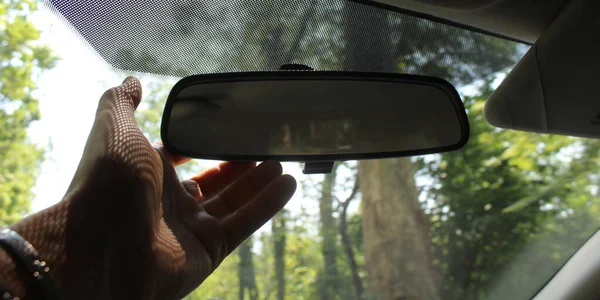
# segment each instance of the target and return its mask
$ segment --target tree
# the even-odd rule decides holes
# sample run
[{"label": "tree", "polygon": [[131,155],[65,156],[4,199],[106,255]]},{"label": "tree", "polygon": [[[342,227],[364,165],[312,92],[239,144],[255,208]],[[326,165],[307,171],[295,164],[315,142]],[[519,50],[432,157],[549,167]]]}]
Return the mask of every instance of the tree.
[{"label": "tree", "polygon": [[[427,229],[428,225],[419,206],[410,159],[405,158],[386,161],[366,161],[359,164],[359,179],[361,183],[365,259],[368,273],[368,296],[384,299],[438,299],[437,287],[433,270]],[[361,17],[351,5],[345,5],[344,10],[346,50],[346,63],[353,70],[374,70],[396,72],[396,67],[391,38],[385,35],[372,35],[372,40],[358,40],[354,20]],[[363,16],[371,27],[386,33],[391,29],[387,19],[373,11]],[[360,58],[365,52],[376,46],[384,52],[377,53],[378,60],[365,62]]]},{"label": "tree", "polygon": [[494,161],[509,148],[502,139],[483,118],[481,107],[491,90],[487,88],[477,98],[465,97],[465,104],[469,112],[471,127],[471,143],[462,151],[442,154],[440,160],[433,160],[427,163],[429,172],[424,173],[433,178],[433,183],[426,188],[427,197],[434,200],[436,204],[429,208],[433,227],[431,236],[436,250],[436,264],[444,280],[442,284],[443,294],[452,299],[478,299],[486,283],[493,279],[495,273],[514,253],[522,248],[530,233],[535,233],[537,216],[541,213],[538,208],[531,208],[519,214],[502,214],[501,210],[516,199],[526,196],[533,187],[532,183],[520,174],[520,170],[510,166],[507,160]]},{"label": "tree", "polygon": [[438,295],[435,270],[433,266],[433,256],[431,252],[428,231],[429,225],[417,199],[417,191],[414,179],[414,170],[410,159],[395,159],[374,161],[359,164],[359,179],[361,183],[362,203],[362,213],[364,236],[364,249],[365,261],[367,269],[368,295],[383,299],[437,299]]},{"label": "tree", "polygon": [[342,244],[346,257],[347,263],[351,273],[352,281],[355,291],[355,297],[358,299],[362,299],[365,297],[364,292],[364,287],[360,273],[358,264],[356,260],[354,247],[348,227],[348,209],[351,202],[357,195],[359,188],[359,181],[357,176],[353,173],[354,181],[354,185],[349,195],[345,200],[341,201],[338,198],[339,208],[339,232]]},{"label": "tree", "polygon": [[287,236],[286,220],[288,217],[287,211],[285,209],[273,217],[271,230],[273,238],[273,244],[275,272],[275,276],[277,283],[277,300],[284,300],[286,292],[285,285],[286,270],[285,265],[286,236]]},{"label": "tree", "polygon": [[24,214],[28,212],[30,203],[34,195],[32,190],[42,162],[44,157],[44,148],[37,145],[27,139],[27,129],[31,123],[41,118],[37,100],[31,95],[36,87],[36,81],[40,73],[51,69],[55,64],[57,60],[48,47],[36,44],[41,34],[27,18],[27,14],[36,9],[36,2],[27,0],[6,0],[0,2],[0,179],[0,226],[6,225],[16,222]]},{"label": "tree", "polygon": [[337,241],[337,230],[336,221],[333,215],[333,207],[334,187],[336,183],[336,174],[337,166],[334,166],[331,173],[324,176],[321,188],[321,196],[319,200],[320,230],[320,234],[322,239],[321,246],[321,251],[323,258],[323,269],[320,275],[319,285],[320,293],[320,299],[334,299],[339,295],[341,284],[338,264],[337,260],[338,256],[337,250],[338,246]]},{"label": "tree", "polygon": [[215,272],[208,277],[199,287],[184,298],[186,300],[205,300],[209,299],[213,300],[230,299],[235,299],[239,298],[239,284],[235,284],[239,281],[239,261],[240,257],[238,254],[238,250],[236,250],[228,256],[220,265]]},{"label": "tree", "polygon": [[[494,128],[485,121],[482,111],[485,100],[493,92],[488,82],[481,87],[479,95],[464,98],[471,126],[471,141],[463,151],[444,153],[433,159],[419,159],[419,176],[428,177],[431,181],[424,188],[423,196],[430,202],[427,209],[432,224],[431,235],[436,255],[436,267],[443,276],[442,287],[443,293],[447,299],[500,299],[529,296],[549,278],[580,243],[584,241],[595,229],[585,225],[591,223],[597,224],[598,213],[588,208],[595,207],[591,192],[582,187],[593,184],[590,165],[598,161],[599,155],[596,141],[582,141],[568,137],[534,134]],[[560,155],[581,158],[566,165]],[[581,207],[582,202],[590,207]]]},{"label": "tree", "polygon": [[[429,222],[419,203],[414,176],[415,169],[409,157],[389,160],[364,161],[359,164],[359,177],[361,185],[365,257],[367,269],[368,295],[383,299],[439,299],[439,287],[429,235]],[[416,22],[408,16],[401,17],[388,12],[366,8],[357,9],[356,4],[348,3],[344,7],[343,17],[345,64],[346,68],[358,71],[400,72],[405,71],[443,77],[457,84],[483,78],[515,62],[517,50],[513,44],[496,40],[489,40],[485,36],[456,28],[425,21]]]},{"label": "tree", "polygon": [[239,296],[238,299],[241,300],[247,299],[252,300],[259,300],[259,294],[256,281],[256,276],[254,268],[252,248],[252,237],[251,237],[240,245],[238,250],[238,254],[240,259],[238,267]]}]

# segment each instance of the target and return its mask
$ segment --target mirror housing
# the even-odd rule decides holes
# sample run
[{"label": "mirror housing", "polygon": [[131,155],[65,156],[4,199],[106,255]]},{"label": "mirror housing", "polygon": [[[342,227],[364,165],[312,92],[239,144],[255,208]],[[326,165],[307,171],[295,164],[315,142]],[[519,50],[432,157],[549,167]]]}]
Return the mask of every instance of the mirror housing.
[{"label": "mirror housing", "polygon": [[305,172],[326,173],[331,161],[383,158],[427,154],[455,150],[465,146],[469,136],[469,127],[465,109],[455,88],[445,80],[424,76],[377,73],[306,71],[277,71],[197,75],[185,78],[174,86],[168,98],[163,116],[161,135],[165,146],[172,154],[189,157],[210,159],[262,161],[272,159],[283,161],[316,162],[305,167]]}]

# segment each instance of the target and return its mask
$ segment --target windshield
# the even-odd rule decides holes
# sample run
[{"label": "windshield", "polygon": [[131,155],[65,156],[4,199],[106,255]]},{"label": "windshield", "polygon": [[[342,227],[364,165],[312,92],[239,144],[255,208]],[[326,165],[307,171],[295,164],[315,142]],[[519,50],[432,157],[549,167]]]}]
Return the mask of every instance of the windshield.
[{"label": "windshield", "polygon": [[[408,158],[338,163],[329,175],[303,175],[300,163],[284,163],[284,172],[294,175],[300,185],[287,207],[236,250],[201,286],[184,299],[527,299],[533,296],[560,267],[596,230],[600,219],[597,167],[600,145],[596,140],[499,130],[489,125],[483,118],[483,103],[528,49],[527,45],[354,2],[340,1],[146,1],[136,5],[101,2],[2,0],[0,4],[0,129],[0,225],[12,224],[27,214],[46,208],[61,200],[78,165],[100,96],[105,90],[120,83],[128,75],[136,75],[142,81],[144,97],[136,115],[138,123],[151,142],[159,141],[160,117],[168,93],[177,80],[187,75],[217,72],[276,70],[285,63],[300,63],[322,70],[346,70],[409,73],[443,77],[458,86],[471,122],[471,139],[464,149],[449,153]],[[178,174],[184,179],[219,162],[196,160],[179,167]]]}]

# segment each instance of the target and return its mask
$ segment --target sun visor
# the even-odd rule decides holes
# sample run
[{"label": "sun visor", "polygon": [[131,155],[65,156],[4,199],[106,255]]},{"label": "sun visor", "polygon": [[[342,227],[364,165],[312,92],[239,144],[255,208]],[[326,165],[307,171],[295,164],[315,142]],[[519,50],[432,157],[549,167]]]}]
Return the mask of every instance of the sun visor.
[{"label": "sun visor", "polygon": [[484,113],[488,122],[497,127],[534,132],[600,138],[600,97],[598,93],[600,85],[600,23],[596,13],[600,10],[600,0],[573,0],[556,19],[486,102]]}]

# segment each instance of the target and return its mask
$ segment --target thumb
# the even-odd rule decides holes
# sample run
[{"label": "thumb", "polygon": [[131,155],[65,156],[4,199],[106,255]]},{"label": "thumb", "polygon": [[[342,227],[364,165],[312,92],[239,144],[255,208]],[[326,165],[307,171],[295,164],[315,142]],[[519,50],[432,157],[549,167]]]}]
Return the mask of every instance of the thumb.
[{"label": "thumb", "polygon": [[140,82],[134,77],[130,76],[125,79],[122,84],[106,91],[100,99],[96,113],[95,120],[84,149],[82,158],[75,175],[74,179],[69,188],[67,194],[73,190],[80,182],[84,178],[93,172],[94,167],[99,160],[109,160],[123,164],[132,168],[134,172],[139,172],[140,167],[146,166],[153,170],[147,170],[152,174],[152,182],[162,182],[162,166],[155,163],[160,159],[136,124],[134,113],[141,100],[142,91]]},{"label": "thumb", "polygon": [[[141,100],[141,96],[142,92],[139,80],[132,76],[128,76],[121,85],[107,90],[102,96],[99,102],[95,123],[90,134],[86,147],[91,146],[97,148],[104,148],[102,154],[126,159],[134,157],[132,151],[139,151],[139,148],[145,148],[146,152],[151,150],[150,144],[138,127],[135,118],[134,113]],[[136,153],[136,157],[143,153]]]},{"label": "thumb", "polygon": [[126,158],[130,156],[127,152],[131,151],[141,146],[150,150],[149,144],[138,127],[135,118],[134,113],[141,100],[142,91],[140,82],[134,77],[130,76],[125,79],[121,85],[111,88],[104,93],[99,101],[94,124],[87,142],[84,156],[92,154],[92,156],[105,155]]},{"label": "thumb", "polygon": [[141,101],[142,91],[141,85],[138,79],[133,76],[129,76],[123,81],[121,85],[112,88],[106,91],[102,96],[100,100],[97,113],[107,110],[118,112],[124,114],[129,114],[133,113]]}]

